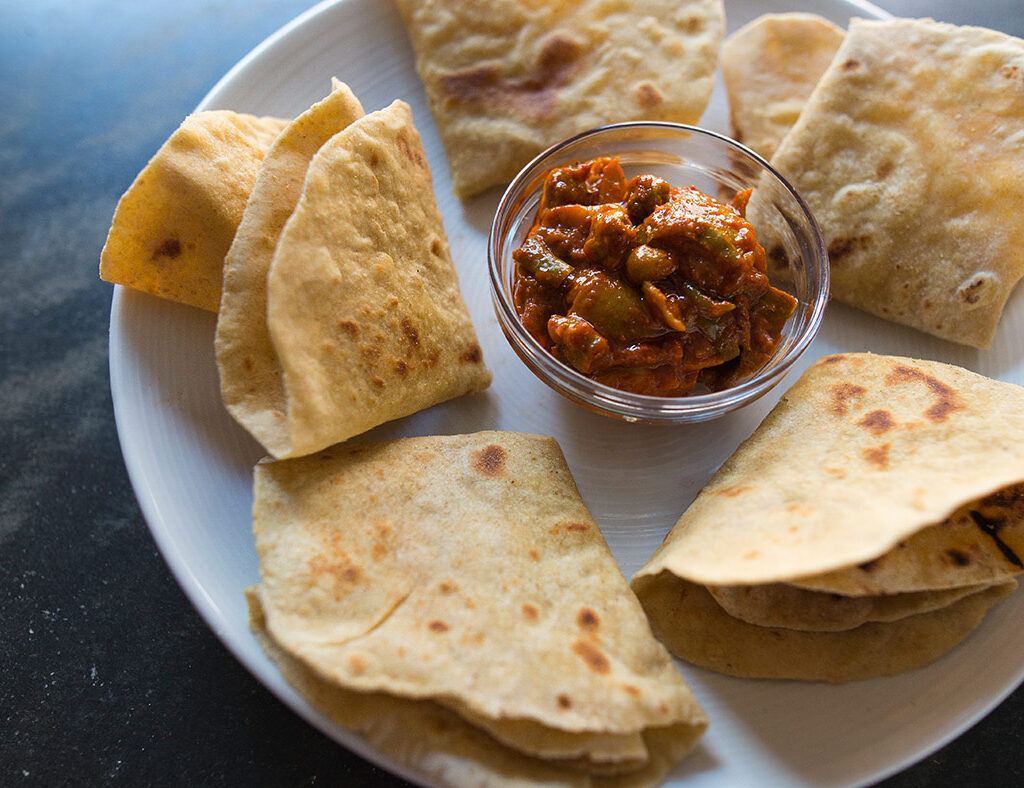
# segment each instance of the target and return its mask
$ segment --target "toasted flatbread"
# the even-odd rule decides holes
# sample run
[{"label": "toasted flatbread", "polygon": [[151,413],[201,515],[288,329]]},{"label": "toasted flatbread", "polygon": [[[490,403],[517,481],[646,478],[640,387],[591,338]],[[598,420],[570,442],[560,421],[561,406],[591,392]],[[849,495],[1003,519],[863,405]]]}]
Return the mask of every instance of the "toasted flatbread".
[{"label": "toasted flatbread", "polygon": [[99,274],[103,280],[217,313],[220,303],[223,265],[267,149],[288,121],[271,117],[259,117],[220,109],[191,114],[159,149],[119,201],[101,257]]},{"label": "toasted flatbread", "polygon": [[397,0],[415,52],[417,69],[447,152],[455,193],[462,199],[509,180],[536,155],[554,143],[586,129],[610,123],[635,120],[664,120],[696,124],[710,99],[724,23],[722,0],[629,0],[618,4],[573,1],[554,3],[517,0]]},{"label": "toasted flatbread", "polygon": [[298,203],[310,162],[325,142],[365,113],[348,86],[334,79],[330,94],[300,115],[283,130],[269,150],[250,195],[238,229],[224,262],[223,295],[216,328],[215,347],[223,402],[230,413],[271,452],[287,451],[286,398],[281,365],[267,326],[267,278],[283,228]]},{"label": "toasted flatbread", "polygon": [[[231,413],[276,458],[307,454],[447,399],[485,388],[491,379],[459,288],[422,144],[407,105],[400,101],[365,117],[346,87],[337,85],[333,93],[282,133],[283,142],[268,154],[271,164],[247,210],[253,216],[231,257],[228,292],[216,342],[223,397]],[[301,192],[295,194],[301,172]]]},{"label": "toasted flatbread", "polygon": [[[990,345],[1007,298],[1024,272],[1024,249],[1016,230],[1024,203],[1024,41],[998,32],[925,20],[851,21],[848,33],[789,134],[782,141],[771,161],[807,202],[822,229],[830,258],[832,295],[841,302],[957,343],[983,348]],[[766,242],[770,265],[785,268],[785,256]]]},{"label": "toasted flatbread", "polygon": [[[557,444],[552,438],[499,432],[405,439],[381,444],[344,444],[309,457],[259,464],[254,481],[254,528],[262,581],[256,593],[270,639],[293,660],[337,690],[382,693],[394,699],[434,703],[523,757],[545,760],[558,767],[598,774],[664,772],[694,745],[707,720],[664,649],[655,639],[598,528],[580,498]],[[665,739],[653,749],[675,753],[668,760],[651,752],[652,737]]]},{"label": "toasted flatbread", "polygon": [[794,12],[762,15],[728,36],[722,44],[721,69],[728,100],[733,137],[767,159],[771,158],[779,143],[796,121],[806,101],[835,54],[845,34],[842,28],[819,15]]},{"label": "toasted flatbread", "polygon": [[[681,518],[657,552],[633,579],[633,586],[667,642],[689,642],[689,631],[674,634],[672,619],[661,605],[681,593],[698,608],[739,623],[708,638],[740,637],[739,650],[748,637],[771,638],[748,627],[828,634],[859,631],[883,644],[914,630],[927,646],[915,656],[882,659],[882,650],[845,674],[842,665],[810,667],[817,660],[839,659],[833,638],[790,638],[790,642],[815,643],[806,662],[779,663],[771,672],[765,663],[749,674],[840,680],[867,676],[873,658],[879,675],[931,661],[965,635],[967,622],[977,623],[988,603],[1002,596],[1024,569],[1024,389],[938,362],[862,354],[845,354],[820,358],[788,392],[755,432],[720,469]],[[961,635],[954,640],[923,634],[939,621]]]}]

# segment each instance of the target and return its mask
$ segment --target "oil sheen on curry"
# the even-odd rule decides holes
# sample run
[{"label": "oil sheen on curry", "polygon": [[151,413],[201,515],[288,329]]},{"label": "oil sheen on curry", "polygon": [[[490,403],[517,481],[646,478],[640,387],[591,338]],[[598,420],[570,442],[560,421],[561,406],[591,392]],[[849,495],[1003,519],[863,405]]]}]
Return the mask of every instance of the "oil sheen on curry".
[{"label": "oil sheen on curry", "polygon": [[654,396],[683,396],[698,388],[714,392],[728,387],[762,367],[778,346],[785,323],[796,307],[795,298],[769,285],[764,251],[744,213],[750,190],[739,194],[727,205],[691,186],[675,187],[655,175],[643,174],[628,180],[617,158],[600,158],[551,170],[546,179],[536,221],[522,245],[512,253],[517,264],[513,291],[515,307],[526,330],[555,357],[591,379],[625,391]]}]

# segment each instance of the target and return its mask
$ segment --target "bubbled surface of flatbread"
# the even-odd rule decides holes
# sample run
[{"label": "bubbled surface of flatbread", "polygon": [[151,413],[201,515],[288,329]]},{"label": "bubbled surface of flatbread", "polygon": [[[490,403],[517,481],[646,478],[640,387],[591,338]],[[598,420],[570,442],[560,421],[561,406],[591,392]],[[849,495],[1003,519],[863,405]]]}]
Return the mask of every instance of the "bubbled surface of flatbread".
[{"label": "bubbled surface of flatbread", "polygon": [[[771,162],[801,193],[821,226],[829,252],[833,297],[876,315],[967,346],[986,347],[991,343],[1005,302],[1024,271],[1024,249],[1017,229],[1024,206],[1024,41],[995,31],[923,20],[855,21],[790,133],[783,139]],[[768,245],[769,259],[778,258]]]},{"label": "bubbled surface of flatbread", "polygon": [[328,682],[348,690],[383,692],[398,698],[434,700],[508,745],[537,756],[587,761],[591,768],[618,764],[636,770],[649,759],[644,733],[672,727],[685,752],[705,728],[706,719],[663,647],[656,640],[598,528],[583,503],[554,439],[499,431],[470,435],[403,439],[383,444],[344,444],[309,457],[262,464],[256,468],[254,526],[262,580],[258,593],[270,634],[282,648]]},{"label": "bubbled surface of flatbread", "polygon": [[282,371],[286,400],[287,446],[274,453],[279,457],[308,454],[382,424],[452,398],[486,388],[492,381],[459,287],[442,220],[434,198],[430,169],[408,105],[400,101],[358,119],[323,145],[311,161],[300,198],[279,239],[267,278],[267,325]]}]

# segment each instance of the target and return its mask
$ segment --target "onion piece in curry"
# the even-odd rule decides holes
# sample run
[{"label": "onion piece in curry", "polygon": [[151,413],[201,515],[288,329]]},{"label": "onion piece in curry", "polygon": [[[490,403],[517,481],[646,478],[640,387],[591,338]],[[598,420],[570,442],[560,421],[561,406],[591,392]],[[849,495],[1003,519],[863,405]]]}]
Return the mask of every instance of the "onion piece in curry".
[{"label": "onion piece in curry", "polygon": [[649,173],[627,180],[618,158],[600,158],[555,169],[547,175],[536,220],[526,239],[512,255],[517,264],[513,292],[515,307],[526,330],[555,357],[593,380],[633,393],[658,396],[684,396],[701,386],[709,392],[725,389],[760,369],[778,348],[784,325],[797,306],[794,298],[768,284],[765,254],[744,214],[751,190],[742,191],[727,205],[692,187],[676,187]]}]

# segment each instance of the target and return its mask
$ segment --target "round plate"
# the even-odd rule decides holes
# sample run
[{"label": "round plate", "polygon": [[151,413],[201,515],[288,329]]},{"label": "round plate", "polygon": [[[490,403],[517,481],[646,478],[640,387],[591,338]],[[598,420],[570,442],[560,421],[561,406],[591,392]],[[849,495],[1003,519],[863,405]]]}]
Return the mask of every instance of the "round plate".
[{"label": "round plate", "polygon": [[[680,427],[630,425],[597,416],[558,397],[531,374],[509,348],[494,318],[488,289],[485,244],[499,189],[462,205],[452,194],[445,155],[426,101],[403,26],[392,4],[369,0],[342,0],[318,5],[264,42],[225,76],[200,106],[282,116],[296,116],[329,92],[331,75],[348,82],[368,112],[401,97],[410,104],[424,141],[461,285],[495,382],[489,391],[441,405],[366,433],[365,440],[503,429],[554,435],[559,440],[582,493],[627,577],[642,565],[712,473],[813,360],[829,352],[862,350],[951,362],[995,378],[1024,383],[1024,298],[1020,289],[1011,298],[992,349],[982,352],[957,346],[832,303],[816,341],[776,390],[745,410],[709,423]],[[110,368],[116,420],[127,467],[145,518],[170,568],[198,610],[235,656],[297,713],[350,749],[412,780],[417,779],[324,718],[285,683],[249,632],[243,588],[259,580],[250,520],[252,466],[264,453],[221,406],[213,347],[215,315],[117,287],[111,315]],[[738,680],[683,665],[679,666],[712,720],[699,748],[666,780],[670,786],[849,786],[874,782],[929,754],[981,718],[1020,683],[1024,674],[1024,595],[1018,593],[992,611],[966,642],[933,665],[903,675],[835,686],[816,683]],[[850,16],[887,16],[867,3],[838,0],[802,0],[785,9],[817,12],[845,26]],[[767,1],[726,0],[730,30],[779,7]],[[728,132],[727,104],[719,84],[701,125]]]}]

